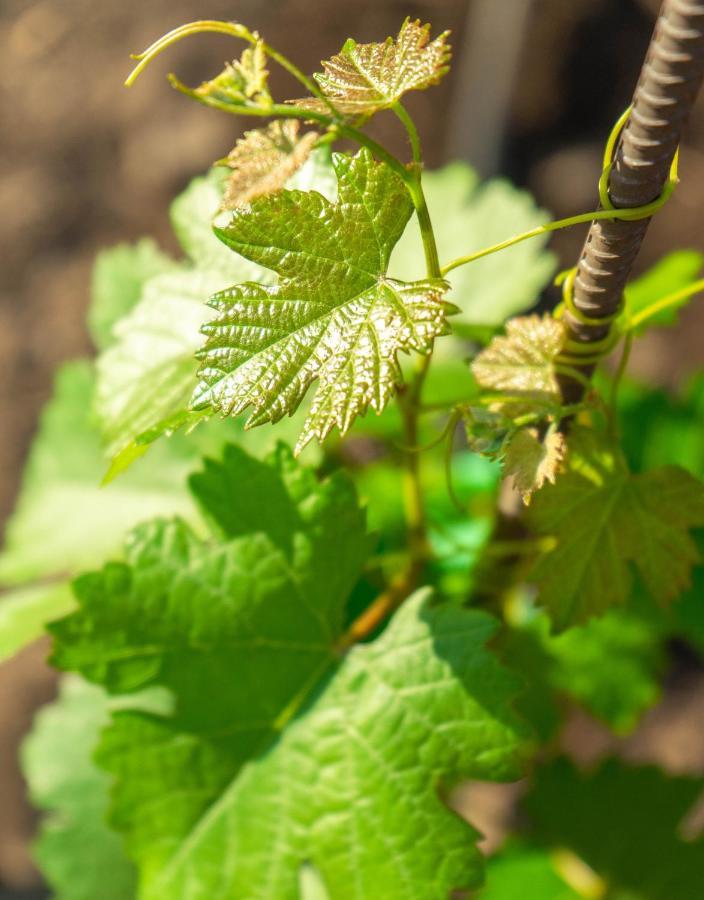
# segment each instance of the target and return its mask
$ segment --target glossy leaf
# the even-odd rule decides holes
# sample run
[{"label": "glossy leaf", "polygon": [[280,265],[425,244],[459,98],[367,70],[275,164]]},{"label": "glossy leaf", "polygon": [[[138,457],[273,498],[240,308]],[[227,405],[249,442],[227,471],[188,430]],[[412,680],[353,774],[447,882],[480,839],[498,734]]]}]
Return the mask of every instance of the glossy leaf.
[{"label": "glossy leaf", "polygon": [[[425,89],[439,82],[449,69],[450,49],[447,43],[447,31],[430,42],[430,26],[406,18],[396,39],[390,37],[383,43],[360,44],[349,38],[339,54],[323,62],[324,73],[314,76],[324,94],[334,105],[336,110],[350,117],[367,116],[394,105],[408,91]],[[329,112],[329,106],[317,98],[293,101],[306,108]]]},{"label": "glossy leaf", "polygon": [[251,407],[248,426],[277,421],[296,410],[312,381],[320,381],[297,446],[299,450],[315,437],[321,442],[336,425],[343,434],[368,407],[380,413],[401,379],[397,358],[398,351],[429,352],[435,337],[447,331],[443,281],[397,282],[386,277],[389,254],[411,214],[411,202],[403,182],[385,164],[375,162],[365,149],[352,158],[337,153],[333,158],[338,180],[338,201],[332,204],[319,194],[287,191],[257,200],[249,208],[233,211],[229,220],[216,229],[220,237],[238,253],[277,272],[281,279],[273,289],[249,282],[218,293],[209,301],[219,315],[203,329],[209,338],[201,353],[201,381],[193,397],[193,408],[211,408],[223,414],[236,415]]}]

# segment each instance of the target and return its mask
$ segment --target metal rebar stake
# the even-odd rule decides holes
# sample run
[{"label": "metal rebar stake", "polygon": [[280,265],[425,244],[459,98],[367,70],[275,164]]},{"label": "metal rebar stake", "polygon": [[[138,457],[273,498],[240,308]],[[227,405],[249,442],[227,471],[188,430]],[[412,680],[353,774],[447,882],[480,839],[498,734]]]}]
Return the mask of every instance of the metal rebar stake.
[{"label": "metal rebar stake", "polygon": [[[609,194],[613,207],[634,208],[650,203],[659,196],[668,177],[671,164],[679,143],[683,127],[701,86],[704,75],[704,0],[664,0],[634,94],[632,110],[617,145],[609,180]],[[628,277],[651,219],[641,219],[634,221],[605,220],[592,222],[577,268],[573,296],[575,309],[591,319],[608,318],[618,309]],[[600,340],[609,333],[610,324],[585,324],[566,311],[564,317],[570,339],[587,345]],[[578,401],[584,390],[583,384],[565,376],[560,383],[565,402]],[[584,374],[591,375],[593,364],[580,366]]]}]

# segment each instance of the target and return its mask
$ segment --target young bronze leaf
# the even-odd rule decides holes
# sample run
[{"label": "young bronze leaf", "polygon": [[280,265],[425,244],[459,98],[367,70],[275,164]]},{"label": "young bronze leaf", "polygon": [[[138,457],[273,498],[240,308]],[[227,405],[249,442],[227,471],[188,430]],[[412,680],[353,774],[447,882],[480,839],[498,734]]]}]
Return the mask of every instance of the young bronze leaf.
[{"label": "young bronze leaf", "polygon": [[318,137],[317,133],[311,131],[300,138],[298,134],[300,123],[295,120],[276,120],[265,128],[248,131],[237,143],[224,162],[233,170],[226,187],[222,205],[229,210],[246,205],[258,197],[273,193],[283,188],[286,182],[307,160]]},{"label": "young bronze leaf", "polygon": [[564,324],[549,315],[530,315],[509,320],[506,325],[506,335],[493,338],[490,344],[474,360],[471,367],[473,375],[481,387],[490,390],[518,395],[527,399],[560,403],[560,393],[554,369],[554,362],[562,349],[565,338]]},{"label": "young bronze leaf", "polygon": [[542,440],[536,428],[522,428],[514,433],[507,442],[504,449],[503,464],[505,476],[513,476],[515,489],[520,493],[525,504],[529,504],[533,493],[541,489],[547,480],[554,484],[566,451],[566,444],[563,434],[553,429],[549,430]]},{"label": "young bronze leaf", "polygon": [[441,300],[446,286],[440,279],[405,283],[386,277],[389,255],[410,217],[412,206],[404,184],[387,165],[375,162],[366,149],[354,157],[334,154],[334,165],[338,180],[338,201],[333,204],[316,192],[283,191],[254,201],[251,206],[234,210],[228,223],[215,231],[237,253],[277,272],[280,277],[275,288],[247,282],[215,294],[209,302],[218,312],[217,318],[202,329],[209,339],[201,352],[200,382],[193,397],[193,408],[209,407],[228,416],[253,408],[247,426],[276,421],[297,408],[311,383],[318,378],[319,385],[296,449],[300,450],[314,437],[322,441],[335,425],[343,434],[368,407],[381,412],[401,378],[397,357],[398,351],[429,352],[435,337],[446,332],[445,314],[452,308]]},{"label": "young bronze leaf", "polygon": [[[383,43],[359,44],[351,39],[346,42],[339,54],[322,63],[325,73],[314,75],[323,92],[340,112],[353,117],[370,115],[382,109],[389,108],[410,90],[421,90],[438,83],[449,69],[450,49],[446,41],[449,32],[444,32],[430,43],[430,26],[406,18],[396,40],[390,37]],[[306,108],[328,112],[328,106],[318,98],[293,101]]]},{"label": "young bronze leaf", "polygon": [[554,485],[546,487],[535,497],[528,514],[528,523],[537,534],[554,536],[556,547],[539,559],[531,576],[539,590],[539,602],[550,610],[553,621],[559,628],[587,619],[628,601],[632,585],[631,565],[635,566],[644,585],[655,601],[663,605],[674,600],[689,585],[691,568],[700,558],[689,529],[704,526],[704,484],[684,470],[671,465],[633,476],[619,455],[592,431],[576,430],[571,437],[567,469]]},{"label": "young bronze leaf", "polygon": [[215,78],[200,85],[193,93],[204,102],[215,101],[219,103],[239,105],[253,102],[258,105],[266,107],[271,106],[272,100],[268,87],[268,79],[269,73],[266,66],[266,56],[262,42],[258,41],[255,45],[244,50],[239,61],[228,63],[222,73]]}]

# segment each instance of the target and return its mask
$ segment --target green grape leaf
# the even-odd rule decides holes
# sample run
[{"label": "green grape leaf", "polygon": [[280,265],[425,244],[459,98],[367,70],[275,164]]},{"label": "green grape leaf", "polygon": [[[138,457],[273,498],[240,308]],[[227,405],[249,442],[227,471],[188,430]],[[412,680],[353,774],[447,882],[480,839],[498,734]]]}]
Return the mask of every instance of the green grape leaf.
[{"label": "green grape leaf", "polygon": [[210,302],[219,316],[203,329],[208,338],[201,352],[201,380],[192,400],[194,408],[211,408],[225,415],[236,415],[251,407],[248,427],[275,421],[295,411],[313,380],[320,382],[296,449],[300,450],[315,437],[321,442],[336,425],[344,435],[358,415],[371,408],[380,413],[401,379],[397,356],[399,351],[428,353],[435,337],[448,331],[445,316],[452,309],[441,300],[446,285],[438,279],[403,284],[385,276],[389,254],[411,214],[411,201],[402,180],[387,166],[376,162],[365,148],[354,157],[337,154],[333,157],[338,180],[338,201],[332,204],[319,194],[286,191],[254,201],[251,207],[233,211],[227,223],[215,229],[224,242],[242,255],[277,272],[281,278],[273,289],[252,283],[241,284],[214,295]]},{"label": "green grape leaf", "polygon": [[22,585],[31,580],[65,578],[82,568],[96,565],[118,548],[126,530],[142,519],[157,515],[180,515],[192,519],[195,511],[188,497],[178,487],[193,466],[193,451],[185,453],[183,447],[159,448],[150,464],[128,475],[118,484],[102,490],[98,487],[105,466],[99,436],[91,412],[94,378],[91,364],[85,360],[64,365],[56,375],[54,398],[45,407],[24,475],[19,500],[6,529],[4,549],[0,557],[0,586]]},{"label": "green grape leaf", "polygon": [[223,276],[200,271],[182,270],[150,279],[146,284],[139,303],[114,326],[115,343],[98,357],[96,401],[100,416],[107,454],[111,457],[120,452],[130,440],[188,407],[190,397],[197,383],[195,355],[201,342],[200,329],[209,314],[204,299],[223,286]]},{"label": "green grape leaf", "polygon": [[487,347],[477,355],[471,365],[471,371],[478,384],[484,389],[512,394],[527,401],[543,403],[560,403],[560,390],[555,371],[555,361],[563,348],[565,339],[564,325],[549,314],[541,316],[533,315],[511,319],[506,324],[506,334],[493,338]]},{"label": "green grape leaf", "polygon": [[517,706],[522,715],[530,721],[545,742],[553,736],[561,721],[562,698],[568,697],[605,723],[619,735],[626,735],[635,728],[644,712],[656,703],[660,695],[660,678],[664,664],[663,642],[667,631],[630,608],[611,610],[581,626],[569,628],[560,634],[551,634],[551,624],[547,615],[538,613],[531,604],[502,636],[500,641],[501,655],[526,679],[527,689],[520,697]]},{"label": "green grape leaf", "polygon": [[[518,189],[506,180],[497,178],[481,183],[476,173],[464,163],[454,162],[439,170],[423,172],[423,186],[435,232],[440,258],[443,263],[499,242],[516,233],[531,229],[549,220],[548,213],[538,208],[529,193]],[[453,329],[460,335],[486,344],[493,328],[502,327],[506,319],[531,308],[555,271],[555,256],[545,249],[548,234],[519,244],[452,270],[447,276],[451,289],[450,298],[461,310],[452,320]],[[405,280],[423,277],[423,250],[417,222],[411,221],[392,254],[389,271],[392,276]]]},{"label": "green grape leaf", "polygon": [[108,806],[108,776],[95,765],[91,756],[101,730],[109,721],[107,698],[104,691],[75,677],[69,677],[62,682],[59,699],[39,712],[30,735],[25,741],[22,750],[23,769],[34,804],[46,813],[33,852],[57,900],[134,900],[137,886],[136,870],[124,853],[120,836],[109,828],[106,821]]},{"label": "green grape leaf", "polygon": [[547,608],[558,628],[581,621],[627,601],[632,585],[631,564],[635,567],[645,587],[657,603],[664,605],[674,600],[689,585],[691,568],[700,558],[689,529],[704,525],[704,485],[688,473],[674,466],[667,466],[637,475],[631,474],[620,457],[593,432],[585,429],[571,437],[566,473],[554,485],[545,487],[536,497],[528,512],[528,522],[537,534],[554,536],[556,547],[539,558],[530,576],[539,588],[539,601]]},{"label": "green grape leaf", "polygon": [[88,311],[88,324],[94,343],[100,352],[114,343],[113,328],[117,321],[127,314],[139,301],[145,282],[152,277],[174,270],[178,265],[163,253],[152,240],[145,238],[133,245],[122,244],[100,252],[93,268],[91,291],[91,304]]},{"label": "green grape leaf", "polygon": [[220,209],[227,179],[226,171],[221,167],[215,167],[206,175],[195,178],[188,186],[171,204],[171,224],[179,243],[192,267],[208,275],[219,273],[222,277],[224,286],[235,281],[250,279],[270,283],[274,278],[263,269],[229,249],[213,234],[213,219]]},{"label": "green grape leaf", "polygon": [[567,445],[563,434],[551,428],[542,438],[536,428],[523,428],[514,432],[507,440],[502,449],[502,461],[505,476],[512,478],[515,489],[520,493],[524,503],[528,506],[534,492],[540,490],[546,481],[554,484],[567,452]]},{"label": "green grape leaf", "polygon": [[307,160],[319,136],[316,132],[309,132],[299,138],[300,123],[296,120],[276,120],[263,129],[258,129],[245,132],[244,137],[238,140],[234,148],[223,161],[232,171],[227,183],[222,203],[224,208],[232,209],[249,204],[252,200],[281,190],[289,179]]},{"label": "green grape leaf", "polygon": [[563,878],[560,864],[562,860],[561,855],[555,852],[551,854],[542,847],[531,846],[528,842],[513,840],[489,861],[487,867],[487,878],[485,887],[477,894],[477,900],[515,900],[519,897],[523,900],[583,900],[585,894],[576,892]]},{"label": "green grape leaf", "polygon": [[245,49],[242,54],[240,60],[228,63],[223,71],[215,78],[202,84],[193,90],[192,94],[205,103],[213,101],[219,104],[239,106],[251,103],[268,110],[273,102],[268,86],[269,73],[266,66],[267,59],[263,42],[257,39],[254,45]]},{"label": "green grape leaf", "polygon": [[190,413],[188,409],[191,396],[197,384],[197,362],[195,355],[202,341],[200,328],[209,315],[205,302],[208,296],[236,280],[255,278],[265,283],[272,280],[268,273],[224,247],[213,234],[211,222],[221,203],[224,180],[220,174],[215,173],[194,181],[172,206],[172,223],[189,261],[173,265],[171,271],[151,277],[143,283],[139,300],[112,328],[113,342],[97,359],[96,408],[108,456],[112,461],[106,480],[123,471],[159,437],[185,426],[193,427],[208,416],[204,413]]},{"label": "green grape leaf", "polygon": [[101,744],[98,761],[116,778],[112,822],[127,835],[128,849],[141,870],[141,897],[297,898],[304,868],[313,866],[330,896],[342,898],[370,894],[387,898],[445,896],[452,888],[478,884],[482,867],[474,830],[446,808],[442,799],[459,778],[504,779],[517,777],[527,745],[525,729],[510,708],[518,683],[483,647],[497,625],[485,612],[431,603],[426,590],[409,599],[377,640],[338,655],[347,598],[370,546],[348,478],[338,475],[320,484],[282,450],[267,463],[258,463],[231,449],[223,464],[211,463],[191,484],[223,539],[201,541],[180,523],[158,522],[138,529],[128,542],[125,564],[113,564],[76,582],[80,611],[55,626],[55,661],[119,693],[158,686],[173,694],[172,714],[153,715],[121,706]]},{"label": "green grape leaf", "polygon": [[704,255],[694,250],[679,250],[668,255],[626,287],[625,294],[626,307],[625,314],[626,322],[644,317],[650,309],[667,296],[682,293],[681,298],[672,305],[655,313],[635,329],[636,334],[641,334],[649,328],[675,325],[677,321],[677,310],[688,303],[694,297],[685,290],[696,281],[704,265]]},{"label": "green grape leaf", "polygon": [[[425,89],[438,83],[449,70],[450,50],[446,31],[430,42],[430,24],[421,25],[419,21],[406,18],[396,39],[390,37],[383,43],[359,44],[352,39],[347,40],[339,54],[323,62],[324,73],[314,76],[324,94],[340,113],[354,118],[371,115],[380,110],[390,108],[408,91]],[[323,100],[307,98],[293,102],[305,108],[329,113],[329,107]]]},{"label": "green grape leaf", "polygon": [[642,900],[691,900],[699,896],[704,878],[704,839],[685,840],[681,835],[681,825],[701,793],[704,783],[701,778],[671,777],[653,767],[631,767],[618,760],[607,760],[595,772],[581,773],[567,760],[561,759],[537,773],[535,785],[524,802],[533,824],[532,832],[541,843],[560,848],[567,847],[602,877],[616,897],[622,896]]},{"label": "green grape leaf", "polygon": [[40,637],[43,633],[46,622],[64,616],[74,608],[75,602],[72,593],[67,583],[31,585],[0,593],[0,663],[11,657],[23,647]]}]

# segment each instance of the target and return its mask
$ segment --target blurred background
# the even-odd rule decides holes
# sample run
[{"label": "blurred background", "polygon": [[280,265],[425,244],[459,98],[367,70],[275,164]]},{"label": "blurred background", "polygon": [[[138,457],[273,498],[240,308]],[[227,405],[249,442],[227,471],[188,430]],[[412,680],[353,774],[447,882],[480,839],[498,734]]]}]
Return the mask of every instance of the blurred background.
[{"label": "blurred background", "polygon": [[[121,86],[131,64],[128,56],[175,26],[200,17],[242,20],[311,73],[351,35],[362,42],[396,34],[405,15],[432,22],[435,30],[452,29],[454,69],[439,88],[407,98],[417,120],[430,167],[458,157],[474,165],[483,176],[503,175],[529,190],[556,218],[594,208],[603,142],[611,126],[630,99],[659,5],[658,0],[352,0],[334,3],[317,0],[123,0],[114,4],[89,0],[0,0],[0,394],[3,412],[0,433],[0,522],[9,514],[39,411],[50,392],[52,373],[63,360],[92,353],[83,317],[88,303],[92,259],[99,248],[147,234],[174,251],[167,205],[192,177],[228,151],[246,124],[198,106],[171,91],[163,75],[172,70],[191,85],[215,75],[236,52],[230,39],[210,35],[180,43],[152,65],[131,91]],[[42,663],[46,648],[38,645],[0,668],[0,899],[42,896],[27,850],[34,823],[15,762],[18,740],[28,730],[34,708],[54,694],[54,680]],[[642,269],[673,247],[704,249],[701,209],[704,204],[704,102],[700,102],[688,127],[679,170],[686,184],[656,218],[637,266]],[[663,751],[676,769],[704,765],[685,734],[678,745],[678,723],[689,715],[690,727],[704,734],[704,687],[695,687],[646,720],[624,752],[650,759]],[[704,358],[699,336],[704,310],[693,305],[676,331],[657,332],[640,346],[634,362],[636,371],[666,385],[700,366]],[[552,243],[563,267],[574,264],[585,231],[576,229],[556,236]],[[371,130],[397,153],[406,153],[395,118],[380,116]],[[272,86],[282,95],[291,88],[275,73]],[[665,724],[668,744],[658,738]]]}]

